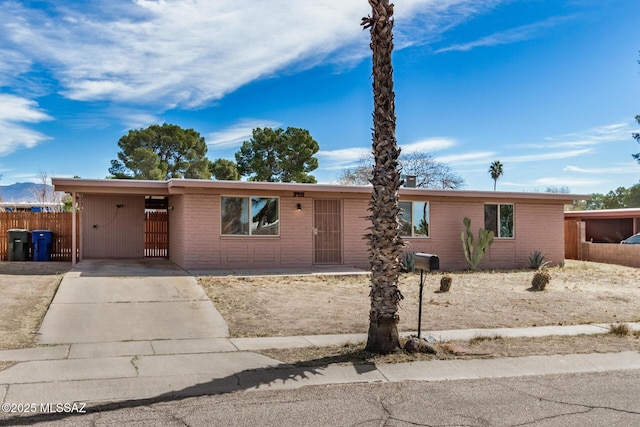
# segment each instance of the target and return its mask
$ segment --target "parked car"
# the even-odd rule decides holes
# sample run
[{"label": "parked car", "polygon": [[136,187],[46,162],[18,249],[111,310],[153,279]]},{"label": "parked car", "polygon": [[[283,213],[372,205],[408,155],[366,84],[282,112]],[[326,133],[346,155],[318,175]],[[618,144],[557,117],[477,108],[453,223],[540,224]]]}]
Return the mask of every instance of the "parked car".
[{"label": "parked car", "polygon": [[640,233],[638,233],[620,242],[622,244],[640,244]]}]

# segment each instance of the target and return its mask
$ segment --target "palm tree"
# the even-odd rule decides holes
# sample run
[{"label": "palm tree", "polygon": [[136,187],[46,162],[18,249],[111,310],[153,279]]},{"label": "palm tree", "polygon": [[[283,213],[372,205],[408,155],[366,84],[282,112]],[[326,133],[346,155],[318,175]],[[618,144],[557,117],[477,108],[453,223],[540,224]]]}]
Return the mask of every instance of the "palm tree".
[{"label": "palm tree", "polygon": [[398,159],[400,152],[395,138],[396,121],[394,105],[393,72],[391,57],[393,46],[393,5],[389,5],[389,0],[368,0],[372,8],[372,15],[362,19],[361,25],[366,29],[370,29],[373,64],[374,125],[373,136],[373,150],[375,163],[371,179],[372,188],[372,197],[369,205],[371,225],[370,232],[366,237],[369,245],[371,272],[371,292],[370,323],[366,351],[378,353],[390,353],[400,347],[397,325],[399,318],[397,313],[399,302],[403,297],[398,288],[398,279],[400,272],[400,253],[403,243],[400,234],[398,195],[401,180]]},{"label": "palm tree", "polygon": [[492,162],[488,172],[490,173],[491,177],[494,181],[494,191],[496,191],[496,187],[497,181],[503,174],[503,166],[500,161],[496,160],[496,161]]}]

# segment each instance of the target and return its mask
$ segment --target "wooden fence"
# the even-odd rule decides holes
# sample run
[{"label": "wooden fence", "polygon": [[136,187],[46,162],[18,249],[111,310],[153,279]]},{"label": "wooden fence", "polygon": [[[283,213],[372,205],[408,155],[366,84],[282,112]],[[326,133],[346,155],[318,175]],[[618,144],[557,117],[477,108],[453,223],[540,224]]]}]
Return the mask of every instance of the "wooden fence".
[{"label": "wooden fence", "polygon": [[580,247],[581,243],[580,238],[578,225],[578,221],[570,219],[565,219],[564,222],[565,250],[565,259],[572,259],[576,260],[580,259]]},{"label": "wooden fence", "polygon": [[[8,235],[7,230],[14,229],[25,229],[29,231],[40,230],[48,230],[52,232],[52,242],[50,250],[50,261],[71,261],[72,245],[72,214],[67,212],[0,212],[0,261],[8,261]],[[168,258],[168,212],[164,211],[145,212],[145,257],[152,258]],[[77,214],[77,219],[79,228],[81,214]]]},{"label": "wooden fence", "polygon": [[168,235],[169,231],[168,226],[168,212],[159,210],[160,211],[149,211],[145,213],[145,249],[144,253],[146,258],[168,258]]},{"label": "wooden fence", "polygon": [[[8,260],[8,235],[7,230],[14,229],[25,229],[29,231],[38,230],[48,230],[52,232],[52,242],[50,250],[50,257],[51,261],[71,261],[72,248],[72,214],[67,212],[0,212],[0,261],[4,261]],[[79,222],[80,215],[76,216]]]}]

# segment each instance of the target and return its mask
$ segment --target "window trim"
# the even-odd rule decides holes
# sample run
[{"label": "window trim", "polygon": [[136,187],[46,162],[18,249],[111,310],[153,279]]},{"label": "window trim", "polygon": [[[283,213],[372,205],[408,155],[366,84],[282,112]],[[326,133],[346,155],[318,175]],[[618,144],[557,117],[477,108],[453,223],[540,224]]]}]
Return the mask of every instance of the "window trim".
[{"label": "window trim", "polygon": [[[496,219],[497,223],[496,224],[496,229],[499,234],[494,236],[495,239],[504,240],[515,240],[516,219],[515,218],[515,203],[493,203],[485,202],[483,205],[483,214],[486,214],[485,206],[490,205],[496,206],[496,215],[497,213]],[[500,236],[500,229],[501,231],[500,222],[500,207],[508,205],[512,207],[512,236],[504,237]]]},{"label": "window trim", "polygon": [[[281,200],[280,196],[249,195],[234,195],[226,194],[220,196],[220,208],[219,215],[220,223],[219,236],[225,238],[279,238],[281,231]],[[277,209],[278,219],[278,233],[276,234],[265,235],[257,234],[252,234],[251,220],[252,216],[252,207],[251,200],[252,198],[267,199],[277,199],[278,205]],[[241,198],[248,199],[248,213],[249,217],[248,234],[224,234],[223,231],[222,206],[224,198]]]},{"label": "window trim", "polygon": [[[399,200],[398,203],[411,203],[411,235],[400,235],[401,238],[406,239],[431,239],[431,230],[432,226],[431,219],[431,205],[430,201],[426,200]],[[415,228],[413,215],[414,211],[414,203],[425,203],[428,208],[428,228],[426,236],[422,235],[414,235]]]}]

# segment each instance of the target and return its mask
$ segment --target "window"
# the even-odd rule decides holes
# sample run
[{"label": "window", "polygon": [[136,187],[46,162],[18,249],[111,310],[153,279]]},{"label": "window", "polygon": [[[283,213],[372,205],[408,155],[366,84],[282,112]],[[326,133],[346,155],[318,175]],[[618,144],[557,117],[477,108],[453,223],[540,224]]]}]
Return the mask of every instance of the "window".
[{"label": "window", "polygon": [[484,207],[484,214],[485,218],[484,223],[484,228],[487,230],[493,231],[496,238],[514,238],[514,204],[486,204]]},{"label": "window", "polygon": [[429,202],[415,202],[399,202],[400,212],[400,235],[404,237],[429,237]]},{"label": "window", "polygon": [[221,202],[221,235],[266,235],[275,236],[279,235],[279,198],[251,197],[222,197]]}]

